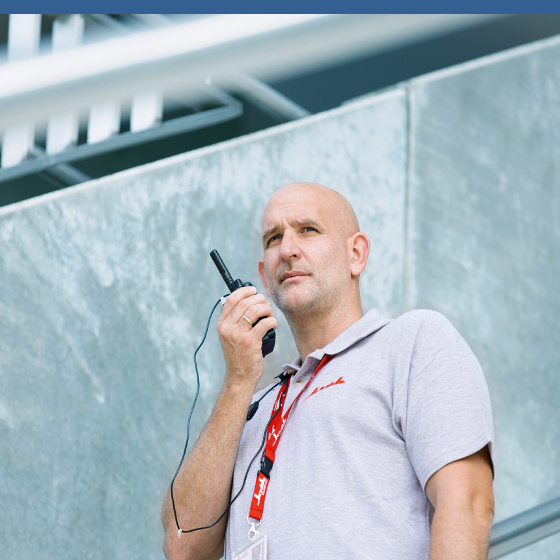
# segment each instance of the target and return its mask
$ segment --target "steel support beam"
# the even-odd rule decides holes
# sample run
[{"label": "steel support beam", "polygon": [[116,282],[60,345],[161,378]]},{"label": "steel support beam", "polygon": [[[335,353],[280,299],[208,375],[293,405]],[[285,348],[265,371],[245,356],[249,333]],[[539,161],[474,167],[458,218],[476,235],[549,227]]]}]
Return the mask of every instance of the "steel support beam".
[{"label": "steel support beam", "polygon": [[242,74],[238,74],[227,80],[236,90],[255,102],[276,118],[283,120],[294,120],[311,115],[311,113],[273,88],[261,81],[247,75]]},{"label": "steel support beam", "polygon": [[225,105],[165,122],[150,129],[137,132],[128,132],[113,136],[103,141],[93,144],[82,144],[61,153],[45,155],[33,160],[27,160],[16,166],[0,170],[0,183],[30,174],[40,172],[58,165],[103,154],[112,151],[212,126],[241,116],[244,108],[240,102],[219,89],[207,86],[205,90]]},{"label": "steel support beam", "polygon": [[[91,180],[90,176],[70,165],[65,163],[62,163],[44,170],[43,173],[53,177],[65,185],[70,186]],[[30,151],[30,155],[32,158],[39,159],[45,157],[45,152],[41,147],[34,145]]]}]

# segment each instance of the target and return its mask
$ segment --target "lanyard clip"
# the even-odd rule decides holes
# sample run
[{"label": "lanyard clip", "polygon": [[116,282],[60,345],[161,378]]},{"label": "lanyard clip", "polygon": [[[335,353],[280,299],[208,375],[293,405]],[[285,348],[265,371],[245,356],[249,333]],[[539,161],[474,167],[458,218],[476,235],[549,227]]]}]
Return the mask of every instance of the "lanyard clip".
[{"label": "lanyard clip", "polygon": [[259,519],[258,523],[249,521],[249,516],[247,516],[247,521],[250,526],[249,532],[248,535],[248,539],[251,541],[255,539],[255,538],[259,533],[256,528],[257,527],[262,523]]},{"label": "lanyard clip", "polygon": [[260,472],[265,475],[269,480],[270,478],[270,472],[272,468],[274,463],[263,454],[261,458],[261,465]]}]

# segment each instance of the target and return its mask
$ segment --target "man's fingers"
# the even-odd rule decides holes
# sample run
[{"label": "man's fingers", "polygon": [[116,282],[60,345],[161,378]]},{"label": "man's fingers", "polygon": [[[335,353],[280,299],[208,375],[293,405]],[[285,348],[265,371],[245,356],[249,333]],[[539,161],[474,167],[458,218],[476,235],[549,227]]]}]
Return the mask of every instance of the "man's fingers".
[{"label": "man's fingers", "polygon": [[240,351],[242,356],[252,347],[251,354],[257,350],[256,346],[264,336],[269,329],[277,329],[278,325],[270,304],[263,294],[255,293],[255,288],[247,287],[237,290],[229,295],[223,307],[221,315],[217,325],[226,359],[230,365],[238,361]]},{"label": "man's fingers", "polygon": [[278,322],[274,316],[270,316],[262,319],[257,324],[253,326],[252,330],[254,331],[254,335],[262,339],[267,332],[271,329],[278,329]]},{"label": "man's fingers", "polygon": [[223,307],[222,312],[222,318],[224,318],[230,314],[233,309],[241,300],[256,294],[258,292],[254,286],[249,286],[236,290],[227,296],[226,301]]},{"label": "man's fingers", "polygon": [[[243,315],[251,314],[250,307],[264,304],[269,305],[264,295],[258,293],[242,299],[233,307],[227,316],[227,321],[233,324],[237,323],[241,320]],[[250,318],[252,318],[254,323],[258,319],[253,312]]]},{"label": "man's fingers", "polygon": [[272,316],[272,310],[270,305],[267,301],[259,304],[251,305],[246,309],[239,320],[247,323],[248,325],[252,326],[261,318]]}]

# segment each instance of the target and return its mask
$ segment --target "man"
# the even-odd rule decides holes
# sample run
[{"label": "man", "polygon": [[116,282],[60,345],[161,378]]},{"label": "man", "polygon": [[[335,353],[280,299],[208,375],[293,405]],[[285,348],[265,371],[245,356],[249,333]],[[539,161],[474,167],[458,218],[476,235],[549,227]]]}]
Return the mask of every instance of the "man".
[{"label": "man", "polygon": [[[391,321],[372,311],[364,315],[360,301],[359,278],[368,258],[369,244],[348,201],[334,191],[318,184],[295,183],[276,191],[266,206],[262,221],[264,257],[259,263],[259,273],[267,292],[288,320],[300,357],[284,367],[290,382],[264,396],[254,417],[246,423],[247,412],[255,389],[264,368],[260,341],[268,329],[278,327],[269,303],[252,286],[238,290],[228,297],[217,325],[227,366],[225,382],[210,420],[176,478],[174,493],[180,526],[185,530],[211,524],[226,510],[231,497],[241,489],[250,461],[258,454],[248,473],[245,487],[225,518],[212,528],[179,537],[168,492],[161,517],[166,531],[164,550],[169,559],[206,559],[235,556],[249,544],[248,533],[252,526],[262,538],[266,532],[269,560],[328,559],[384,559],[477,560],[485,558],[493,513],[491,449],[493,436],[489,397],[481,369],[465,342],[439,313],[415,310]],[[255,484],[260,466],[259,449],[274,407],[284,397],[281,415],[288,420],[266,436],[270,443],[282,436],[263,488]],[[265,498],[260,524],[253,507]]]}]

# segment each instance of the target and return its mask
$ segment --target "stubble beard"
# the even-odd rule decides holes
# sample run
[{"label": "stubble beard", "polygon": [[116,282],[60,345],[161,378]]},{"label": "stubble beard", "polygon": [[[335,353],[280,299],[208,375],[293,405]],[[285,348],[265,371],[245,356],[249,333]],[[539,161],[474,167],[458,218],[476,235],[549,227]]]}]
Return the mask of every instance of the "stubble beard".
[{"label": "stubble beard", "polygon": [[[282,312],[288,320],[299,318],[313,313],[320,312],[328,307],[330,300],[327,290],[315,281],[311,286],[306,286],[304,293],[299,294],[299,297],[293,297],[289,292],[294,288],[299,288],[296,286],[291,287],[286,290],[280,283],[270,290],[270,296],[274,303]],[[313,278],[310,275],[304,282],[308,282]]]}]

